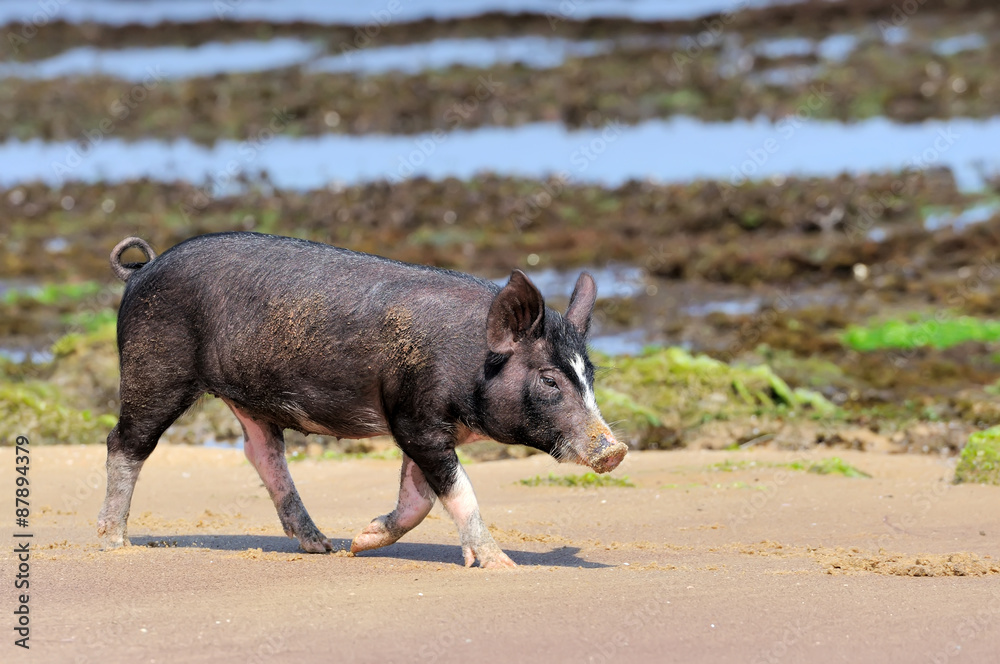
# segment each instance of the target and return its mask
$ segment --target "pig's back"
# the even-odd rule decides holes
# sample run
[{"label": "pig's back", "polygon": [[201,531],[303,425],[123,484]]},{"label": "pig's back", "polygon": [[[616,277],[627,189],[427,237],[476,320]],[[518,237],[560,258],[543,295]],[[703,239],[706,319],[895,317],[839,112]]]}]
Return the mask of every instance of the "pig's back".
[{"label": "pig's back", "polygon": [[241,317],[271,307],[292,304],[305,314],[315,311],[307,307],[307,301],[315,307],[332,308],[339,312],[372,312],[414,302],[432,309],[488,304],[500,288],[494,283],[455,271],[406,263],[305,240],[245,232],[202,235],[183,242],[163,253],[129,280],[126,291],[156,292],[180,297],[206,314],[217,310]]}]

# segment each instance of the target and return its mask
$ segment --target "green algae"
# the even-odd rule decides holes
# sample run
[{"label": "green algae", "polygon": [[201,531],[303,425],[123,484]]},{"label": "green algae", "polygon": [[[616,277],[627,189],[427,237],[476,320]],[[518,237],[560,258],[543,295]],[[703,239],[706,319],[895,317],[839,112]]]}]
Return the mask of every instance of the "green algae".
[{"label": "green algae", "polygon": [[117,323],[117,312],[111,309],[105,309],[96,311],[83,311],[65,315],[61,319],[62,323],[70,328],[79,329],[86,333],[93,333],[115,328]]},{"label": "green algae", "polygon": [[0,415],[0,440],[9,441],[18,435],[27,435],[35,442],[46,444],[63,443],[103,443],[117,420],[117,354],[114,347],[115,327],[113,323],[101,325],[89,332],[72,333],[59,339],[52,347],[53,360],[38,369],[37,373],[25,374],[16,367],[0,366]]},{"label": "green algae", "polygon": [[11,289],[3,294],[2,303],[7,305],[31,302],[46,305],[77,302],[93,296],[100,292],[105,286],[95,281],[84,281],[76,283],[50,283],[36,288],[22,289]]},{"label": "green algae", "polygon": [[955,472],[955,483],[975,483],[1000,485],[1000,425],[972,434],[962,451]]},{"label": "green algae", "polygon": [[891,320],[870,326],[850,326],[842,337],[843,343],[854,350],[863,351],[871,351],[885,349],[911,349],[923,347],[946,349],[969,341],[990,342],[1000,340],[1000,321],[979,319],[969,316],[960,316],[941,320],[931,319],[918,322],[907,322],[899,320]]},{"label": "green algae", "polygon": [[782,466],[787,467],[787,464],[781,464],[752,460],[739,460],[725,459],[724,461],[711,464],[707,470],[718,472],[734,472],[753,469],[764,468],[770,468]]},{"label": "green algae", "polygon": [[33,443],[54,444],[103,443],[118,419],[112,414],[95,412],[89,409],[77,409],[67,406],[65,396],[55,387],[36,381],[24,384],[0,385],[0,440],[11,445],[17,435],[27,435]]},{"label": "green algae", "polygon": [[528,486],[556,486],[576,488],[617,487],[627,487],[632,488],[636,486],[627,476],[617,477],[606,475],[599,475],[592,472],[588,472],[581,475],[573,475],[557,476],[551,473],[545,477],[538,475],[534,477],[519,480],[520,484]]},{"label": "green algae", "polygon": [[72,332],[59,338],[52,346],[52,352],[55,358],[63,358],[90,352],[116,353],[114,346],[116,338],[117,315],[112,319],[105,318],[92,325],[86,326],[82,332]]},{"label": "green algae", "polygon": [[822,474],[834,474],[852,478],[870,478],[871,475],[847,463],[839,457],[833,457],[814,461],[796,461],[784,463],[749,460],[732,460],[728,459],[711,465],[707,468],[712,471],[723,472],[733,472],[765,468],[778,468]]},{"label": "green algae", "polygon": [[677,430],[691,428],[712,420],[727,420],[754,415],[769,414],[791,416],[824,417],[836,414],[837,408],[817,392],[801,388],[793,389],[766,365],[748,367],[728,364],[704,355],[693,355],[679,347],[648,349],[638,356],[596,357],[602,362],[612,366],[597,379],[596,395],[606,419],[611,422],[620,438],[641,449],[663,447],[663,441],[675,435]]},{"label": "green algae", "polygon": [[[832,457],[811,463],[803,467],[807,472],[824,475],[831,474],[841,475],[850,478],[870,478],[871,475],[852,466],[838,457]],[[794,463],[789,467],[798,470]]]}]

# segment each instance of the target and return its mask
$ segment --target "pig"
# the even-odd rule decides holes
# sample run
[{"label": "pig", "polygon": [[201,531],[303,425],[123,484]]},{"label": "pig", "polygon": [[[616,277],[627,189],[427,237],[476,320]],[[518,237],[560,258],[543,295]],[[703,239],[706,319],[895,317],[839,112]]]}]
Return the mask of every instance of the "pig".
[{"label": "pig", "polygon": [[[401,262],[306,240],[246,232],[228,232],[191,237],[158,256],[144,240],[126,237],[110,254],[114,275],[126,282],[118,316],[117,339],[120,358],[120,417],[107,439],[107,494],[98,519],[98,534],[105,550],[128,545],[127,523],[132,495],[141,467],[170,425],[206,392],[223,400],[242,425],[245,453],[269,493],[286,534],[307,552],[324,553],[333,547],[308,514],[292,481],[285,458],[284,429],[352,439],[391,434],[403,455],[396,509],[375,519],[352,540],[352,553],[388,546],[420,523],[438,498],[458,528],[465,566],[499,568],[516,566],[495,542],[481,517],[474,491],[454,447],[479,438],[534,447],[562,462],[576,462],[603,474],[617,467],[628,452],[601,417],[593,392],[594,369],[585,346],[596,296],[596,283],[586,271],[579,276],[565,315],[546,307],[539,291],[521,270],[513,270],[505,286],[454,271]],[[148,261],[122,264],[121,254],[130,247],[140,248]]]}]

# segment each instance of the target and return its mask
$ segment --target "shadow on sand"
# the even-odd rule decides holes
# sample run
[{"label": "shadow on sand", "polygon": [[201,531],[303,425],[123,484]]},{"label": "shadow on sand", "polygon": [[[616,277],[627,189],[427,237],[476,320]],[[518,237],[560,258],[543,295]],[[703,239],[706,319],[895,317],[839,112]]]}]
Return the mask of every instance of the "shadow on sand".
[{"label": "shadow on sand", "polygon": [[[163,537],[139,536],[130,538],[133,546],[160,547],[197,548],[222,551],[239,551],[258,548],[265,552],[286,553],[299,553],[300,549],[296,540],[278,536],[252,535],[200,535],[196,536],[173,536]],[[461,550],[458,544],[450,545],[423,543],[398,542],[385,548],[361,553],[358,557],[390,558],[422,562],[463,564]],[[514,550],[501,546],[514,562],[520,565],[548,566],[582,568],[604,568],[612,566],[582,559],[578,555],[580,548],[567,546],[556,548],[546,552],[535,552]],[[341,538],[330,538],[335,550],[349,550],[352,540]]]}]

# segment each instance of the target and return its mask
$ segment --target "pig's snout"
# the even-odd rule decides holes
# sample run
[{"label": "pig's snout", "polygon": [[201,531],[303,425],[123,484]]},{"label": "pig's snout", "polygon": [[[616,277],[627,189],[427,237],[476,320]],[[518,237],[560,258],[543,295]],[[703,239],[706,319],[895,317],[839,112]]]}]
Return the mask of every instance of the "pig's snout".
[{"label": "pig's snout", "polygon": [[605,473],[614,470],[621,462],[627,454],[627,445],[616,440],[612,434],[603,434],[592,444],[585,463],[598,473]]}]

